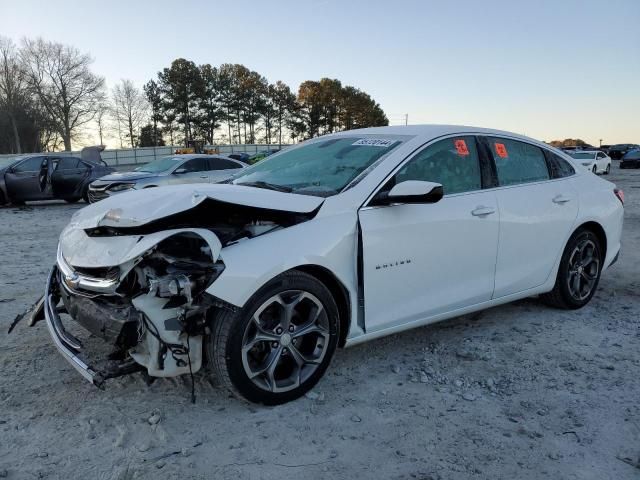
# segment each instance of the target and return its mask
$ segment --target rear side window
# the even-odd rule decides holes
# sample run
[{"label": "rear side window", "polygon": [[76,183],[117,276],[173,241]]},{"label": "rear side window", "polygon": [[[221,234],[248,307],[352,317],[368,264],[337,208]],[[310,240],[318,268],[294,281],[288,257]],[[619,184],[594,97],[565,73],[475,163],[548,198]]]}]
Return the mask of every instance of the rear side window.
[{"label": "rear side window", "polygon": [[395,184],[409,180],[419,180],[440,183],[443,187],[444,195],[478,190],[482,188],[481,176],[478,153],[474,136],[461,136],[438,141],[423,150],[401,168],[395,176]]},{"label": "rear side window", "polygon": [[543,152],[539,147],[522,142],[504,138],[492,137],[488,137],[489,148],[494,159],[499,183],[502,186],[514,185],[534,182],[546,180],[550,178],[549,172]]},{"label": "rear side window", "polygon": [[548,160],[552,178],[562,178],[570,176],[576,173],[571,164],[556,154],[548,151],[545,151]]},{"label": "rear side window", "polygon": [[58,159],[58,164],[57,169],[64,170],[76,169],[78,166],[79,159],[71,157],[63,157]]},{"label": "rear side window", "polygon": [[232,161],[226,159],[218,158],[210,158],[209,160],[210,170],[218,170],[235,169],[240,168],[240,165]]}]

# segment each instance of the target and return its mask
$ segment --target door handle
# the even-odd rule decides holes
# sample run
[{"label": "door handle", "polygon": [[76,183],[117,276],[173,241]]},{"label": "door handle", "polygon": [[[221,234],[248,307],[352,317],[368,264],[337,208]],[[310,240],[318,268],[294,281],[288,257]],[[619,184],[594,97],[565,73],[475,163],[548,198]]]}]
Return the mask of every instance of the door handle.
[{"label": "door handle", "polygon": [[474,216],[481,216],[481,217],[489,215],[495,213],[495,209],[491,207],[482,206],[478,206],[476,209],[472,210],[471,214]]},{"label": "door handle", "polygon": [[198,178],[205,179],[210,178],[206,175],[200,175],[200,177]]},{"label": "door handle", "polygon": [[571,201],[571,198],[562,194],[555,196],[552,200],[554,203],[559,204],[563,204],[568,202]]}]

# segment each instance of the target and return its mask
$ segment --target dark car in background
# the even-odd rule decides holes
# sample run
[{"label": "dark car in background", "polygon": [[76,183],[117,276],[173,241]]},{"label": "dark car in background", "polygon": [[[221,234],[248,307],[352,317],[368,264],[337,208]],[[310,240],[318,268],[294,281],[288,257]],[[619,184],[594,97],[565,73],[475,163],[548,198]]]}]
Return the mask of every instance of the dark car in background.
[{"label": "dark car in background", "polygon": [[640,148],[640,145],[634,144],[617,144],[610,147],[608,151],[608,154],[612,159],[619,160],[632,150]]},{"label": "dark car in background", "polygon": [[[53,153],[26,155],[14,158],[0,165],[0,204],[10,203],[20,205],[27,201],[47,200],[60,199],[72,203],[84,198],[86,201],[88,187],[91,182],[100,177],[110,173],[114,170],[100,160],[93,161],[73,156],[65,156]],[[96,159],[95,155],[90,155],[86,158]]]},{"label": "dark car in background", "polygon": [[626,153],[622,159],[621,158],[620,167],[621,169],[632,168],[640,168],[640,149],[635,149]]},{"label": "dark car in background", "polygon": [[235,153],[228,154],[228,157],[233,159],[238,160],[244,163],[249,163],[250,155],[246,153],[242,152],[233,152]]},{"label": "dark car in background", "polygon": [[114,173],[98,179],[90,185],[88,194],[90,203],[93,203],[116,194],[135,189],[142,189],[170,185],[192,183],[216,183],[227,179],[249,165],[222,155],[194,154],[179,154],[160,158],[141,166],[130,172]]}]

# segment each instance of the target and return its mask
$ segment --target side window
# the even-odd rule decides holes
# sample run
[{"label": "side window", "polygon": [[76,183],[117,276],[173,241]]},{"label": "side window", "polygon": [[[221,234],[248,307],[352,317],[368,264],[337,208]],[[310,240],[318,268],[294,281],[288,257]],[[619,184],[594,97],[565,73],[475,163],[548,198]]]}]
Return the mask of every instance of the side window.
[{"label": "side window", "polygon": [[575,171],[571,164],[562,158],[558,155],[547,150],[544,150],[548,160],[552,178],[562,178],[570,176],[575,174]]},{"label": "side window", "polygon": [[54,160],[58,160],[58,164],[57,169],[64,170],[69,170],[77,168],[79,160],[77,158],[69,157],[63,157]]},{"label": "side window", "polygon": [[44,162],[46,162],[46,158],[42,157],[34,157],[24,161],[13,168],[13,171],[17,173],[30,172],[39,172]]},{"label": "side window", "polygon": [[597,157],[598,159],[602,159],[606,157],[605,156],[603,152],[598,152]]},{"label": "side window", "polygon": [[219,158],[210,158],[209,160],[210,170],[218,170],[235,169],[240,168],[240,165],[230,160]]},{"label": "side window", "polygon": [[482,189],[481,175],[478,152],[474,136],[462,136],[445,139],[437,142],[421,151],[398,171],[394,178],[396,184],[408,180],[419,180],[439,183],[443,185],[444,195],[477,190]]},{"label": "side window", "polygon": [[499,184],[502,186],[514,185],[539,181],[546,180],[550,178],[549,172],[543,152],[539,147],[522,142],[503,138],[493,137],[487,137],[489,148],[495,161]]},{"label": "side window", "polygon": [[180,168],[184,169],[188,172],[200,172],[208,170],[207,159],[205,158],[197,158],[186,161]]}]

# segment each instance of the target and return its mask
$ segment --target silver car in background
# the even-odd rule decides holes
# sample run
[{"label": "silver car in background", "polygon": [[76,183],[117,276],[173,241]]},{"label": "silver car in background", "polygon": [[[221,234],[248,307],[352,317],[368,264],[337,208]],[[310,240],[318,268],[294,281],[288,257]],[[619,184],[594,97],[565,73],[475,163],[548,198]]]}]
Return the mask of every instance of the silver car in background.
[{"label": "silver car in background", "polygon": [[240,161],[221,155],[193,154],[183,154],[163,157],[136,168],[134,171],[116,173],[104,176],[91,183],[88,190],[88,199],[91,204],[115,194],[134,189],[141,189],[167,185],[194,183],[214,183],[222,181],[230,177],[249,165]]}]

